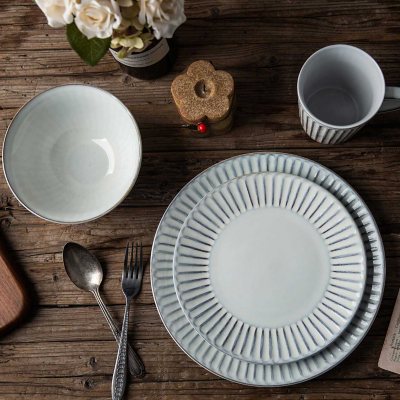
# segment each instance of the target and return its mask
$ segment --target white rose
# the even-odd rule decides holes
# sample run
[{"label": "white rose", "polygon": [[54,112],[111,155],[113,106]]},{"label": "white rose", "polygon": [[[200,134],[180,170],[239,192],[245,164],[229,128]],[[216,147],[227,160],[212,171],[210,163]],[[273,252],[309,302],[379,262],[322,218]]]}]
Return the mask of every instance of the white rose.
[{"label": "white rose", "polygon": [[96,37],[99,38],[107,38],[111,36],[113,32],[113,29],[118,28],[122,19],[118,3],[114,0],[82,0],[76,7],[75,18],[75,22],[80,31],[89,39]]},{"label": "white rose", "polygon": [[184,11],[184,0],[140,0],[140,5],[139,22],[142,24],[148,23],[154,30],[154,35],[157,39],[164,38],[171,38],[178,27],[187,20]]},{"label": "white rose", "polygon": [[48,23],[51,27],[58,28],[70,23],[73,21],[73,11],[75,0],[35,0],[37,4],[42,11],[45,15],[47,19]]}]

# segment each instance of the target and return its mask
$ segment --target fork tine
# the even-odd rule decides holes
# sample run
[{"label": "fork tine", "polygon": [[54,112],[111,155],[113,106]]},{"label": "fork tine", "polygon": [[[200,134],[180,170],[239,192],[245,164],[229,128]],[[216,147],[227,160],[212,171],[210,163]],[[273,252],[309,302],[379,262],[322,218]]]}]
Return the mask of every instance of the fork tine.
[{"label": "fork tine", "polygon": [[143,263],[143,250],[142,241],[140,244],[140,255],[139,268],[138,279],[141,280],[143,276],[143,272],[144,268]]},{"label": "fork tine", "polygon": [[133,261],[134,245],[132,241],[131,246],[131,253],[130,257],[129,274],[129,278],[133,278],[134,274],[134,266]]},{"label": "fork tine", "polygon": [[122,275],[126,277],[128,276],[128,266],[129,248],[129,243],[128,241],[126,248],[124,262],[124,267]]},{"label": "fork tine", "polygon": [[139,272],[138,257],[138,243],[136,243],[135,246],[135,274],[135,278],[137,278]]}]

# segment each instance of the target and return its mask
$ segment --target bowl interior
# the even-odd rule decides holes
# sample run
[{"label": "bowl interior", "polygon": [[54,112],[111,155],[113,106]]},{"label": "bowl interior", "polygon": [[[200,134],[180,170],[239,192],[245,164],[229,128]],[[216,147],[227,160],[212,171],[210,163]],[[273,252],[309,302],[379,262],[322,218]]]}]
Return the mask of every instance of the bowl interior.
[{"label": "bowl interior", "polygon": [[22,204],[39,216],[57,222],[72,223],[86,221],[97,217],[109,211],[123,199],[132,187],[140,168],[141,154],[141,143],[139,131],[135,121],[127,108],[116,98],[108,92],[90,86],[74,85],[67,85],[48,90],[39,95],[26,104],[15,117],[9,129],[4,143],[3,154],[4,169],[9,185]]}]

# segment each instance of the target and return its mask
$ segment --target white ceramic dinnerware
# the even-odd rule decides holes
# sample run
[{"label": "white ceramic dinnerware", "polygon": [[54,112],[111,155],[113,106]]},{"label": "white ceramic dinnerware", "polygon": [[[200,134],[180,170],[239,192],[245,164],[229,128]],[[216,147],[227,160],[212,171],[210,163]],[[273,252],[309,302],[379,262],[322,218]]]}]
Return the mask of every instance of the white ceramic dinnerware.
[{"label": "white ceramic dinnerware", "polygon": [[[373,217],[360,197],[347,183],[330,170],[312,161],[293,155],[273,153],[255,153],[235,157],[215,165],[203,172],[186,185],[171,203],[161,220],[154,240],[151,258],[151,280],[154,299],[161,318],[170,335],[187,355],[209,371],[226,379],[243,384],[259,386],[279,386],[297,383],[314,378],[337,365],[355,349],[367,333],[376,315],[382,298],[385,275],[385,261],[381,237]],[[192,326],[186,317],[179,303],[175,289],[173,275],[173,265],[174,251],[179,233],[187,217],[196,205],[210,192],[228,181],[244,175],[262,172],[281,172],[302,177],[326,189],[340,201],[351,215],[361,234],[367,258],[367,280],[360,306],[351,322],[341,335],[327,347],[311,356],[295,361],[278,364],[267,364],[245,361],[230,355],[209,344]]]},{"label": "white ceramic dinnerware", "polygon": [[321,186],[298,176],[280,173],[259,173],[240,177],[219,186],[203,198],[187,217],[182,227],[175,246],[174,271],[175,289],[182,308],[191,325],[213,346],[239,359],[262,363],[283,363],[307,357],[325,347],[340,335],[353,318],[362,297],[366,276],[365,252],[358,228],[342,203]]},{"label": "white ceramic dinnerware", "polygon": [[106,91],[86,85],[65,85],[48,90],[31,99],[15,116],[6,134],[3,147],[3,168],[8,183],[15,196],[26,208],[36,215],[50,221],[61,223],[78,223],[88,221],[103,215],[119,204],[132,188],[139,172],[141,160],[141,141],[138,127],[132,115],[122,102]]},{"label": "white ceramic dinnerware", "polygon": [[318,142],[326,144],[334,144],[341,143],[349,139],[371,119],[377,112],[400,109],[400,87],[385,87],[385,79],[379,66],[371,56],[357,47],[339,44],[326,47],[319,50],[309,57],[303,66],[298,77],[297,88],[300,119],[304,130],[310,137]]}]

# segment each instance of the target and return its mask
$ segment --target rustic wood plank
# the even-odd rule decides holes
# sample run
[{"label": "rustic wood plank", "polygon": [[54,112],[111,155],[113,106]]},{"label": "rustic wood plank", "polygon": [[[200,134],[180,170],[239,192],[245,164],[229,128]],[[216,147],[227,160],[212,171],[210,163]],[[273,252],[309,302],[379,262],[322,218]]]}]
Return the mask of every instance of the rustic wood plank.
[{"label": "rustic wood plank", "polygon": [[[397,39],[399,32],[391,27],[396,25],[400,7],[393,7],[393,2],[387,2],[378,12],[376,8],[368,10],[361,7],[353,7],[351,11],[339,9],[344,3],[334,5],[324,10],[315,12],[315,6],[303,6],[303,14],[291,15],[285,12],[287,8],[282,8],[276,13],[268,13],[269,9],[268,3],[264,7],[267,15],[257,14],[251,18],[250,23],[248,18],[225,18],[222,23],[216,24],[215,18],[207,18],[195,19],[188,13],[188,21],[179,30],[177,36],[187,44],[194,45],[201,43],[212,43],[218,36],[218,42],[222,43],[233,42],[240,44],[244,42],[265,43],[266,32],[270,41],[281,41],[290,39],[295,42],[329,42],[333,40],[337,42],[352,40],[364,40],[371,37],[375,40],[385,42]],[[66,45],[65,32],[61,29],[55,30],[47,26],[44,17],[39,10],[32,5],[14,10],[9,5],[4,8],[9,11],[2,15],[0,20],[5,40],[4,48],[29,48],[34,49],[43,48],[44,45],[59,48]],[[238,32],[237,36],[232,36],[231,31]],[[23,35],[26,31],[30,31],[30,35]],[[41,28],[34,31],[35,26]],[[51,35],[50,41],[46,35]]]},{"label": "rustic wood plank", "polygon": [[[190,45],[179,44],[178,57],[174,67],[175,72],[183,70],[192,62],[199,59],[209,59],[220,69],[245,68],[247,72],[261,74],[256,68],[264,68],[287,74],[291,78],[293,66],[298,71],[302,64],[309,55],[319,47],[318,43],[300,43],[288,54],[287,49],[288,44],[284,42],[270,42],[267,36],[263,43],[249,43],[245,46],[238,48],[237,44],[229,43],[217,45],[213,43],[198,45],[194,48]],[[115,73],[119,71],[118,65],[110,54],[106,55],[102,62],[97,67],[88,67],[72,52],[67,43],[65,49],[52,50],[47,48],[35,50],[29,49],[16,49],[11,53],[5,49],[0,49],[0,78],[33,77],[39,77],[45,75],[53,77],[81,75],[81,78],[103,74]],[[361,47],[379,61],[386,74],[392,74],[398,77],[398,69],[396,63],[400,57],[396,51],[396,41],[382,44],[372,40],[366,43],[361,41],[352,43]],[[148,90],[149,86],[148,82],[141,82],[131,77],[136,84]],[[169,78],[160,79],[161,82]]]},{"label": "rustic wood plank", "polygon": [[[95,340],[89,334],[86,341],[62,342],[21,343],[17,346],[10,344],[2,344],[2,362],[0,366],[0,383],[28,381],[38,378],[52,377],[54,372],[60,376],[93,376],[112,375],[115,360],[116,342]],[[186,356],[171,339],[150,338],[152,340],[142,340],[135,343],[139,352],[144,354],[143,358],[147,367],[147,373],[143,380],[136,380],[137,384],[141,381],[145,383],[173,381],[177,382],[194,381],[219,381],[221,385],[223,380],[204,370]],[[342,378],[349,379],[365,379],[378,380],[386,377],[394,383],[400,381],[396,376],[378,368],[369,356],[371,352],[376,353],[380,350],[384,338],[370,336],[366,341],[370,352],[360,347],[349,357],[360,366],[356,369],[352,368],[352,363],[347,360],[338,368],[333,369],[324,377],[328,380]],[[20,361],[25,359],[26,370],[18,374]]]},{"label": "rustic wood plank", "polygon": [[[169,86],[175,74],[183,70],[194,60],[204,58],[213,61],[217,68],[229,69],[236,79],[236,83],[243,86],[241,94],[246,94],[246,86],[250,90],[256,85],[261,85],[255,94],[268,96],[282,94],[277,100],[286,101],[285,95],[295,93],[295,83],[301,66],[310,54],[319,48],[319,43],[300,43],[291,53],[287,53],[287,43],[265,41],[257,44],[250,43],[240,48],[233,43],[198,45],[193,49],[193,45],[180,45],[177,60],[172,73],[154,82],[140,81],[122,73],[110,54],[107,54],[99,65],[89,68],[67,46],[65,50],[58,49],[28,50],[15,49],[11,54],[8,50],[0,49],[0,78],[9,78],[3,84],[2,90],[7,91],[11,98],[1,98],[8,101],[2,107],[10,107],[19,105],[11,103],[18,99],[16,95],[20,95],[20,102],[52,86],[64,83],[72,83],[75,78],[84,83],[99,83],[104,87],[120,86],[124,85],[137,89],[134,96],[136,102],[149,102],[148,94],[152,92],[153,96],[152,103],[163,103],[157,98],[169,93]],[[399,80],[399,74],[397,66],[400,57],[396,51],[396,41],[383,44],[373,41],[367,43],[354,41],[353,44],[361,47],[375,57],[381,64],[387,78],[394,81]],[[294,84],[294,91],[285,83]],[[121,94],[126,96],[133,93],[125,92]],[[44,79],[50,76],[50,81]],[[101,74],[102,80],[98,79]]]},{"label": "rustic wood plank", "polygon": [[[390,394],[396,397],[399,393],[399,378],[377,368],[376,363],[371,362],[371,351],[376,353],[381,346],[383,338],[368,337],[366,341],[369,349],[360,348],[337,368],[325,374],[323,379],[316,380],[312,386],[308,383],[298,385],[283,390],[278,388],[264,389],[252,389],[227,382],[216,377],[198,366],[179,350],[172,341],[150,341],[140,343],[141,349],[146,355],[145,361],[149,372],[143,380],[136,381],[130,386],[128,394],[135,394],[145,398],[172,398],[172,395],[188,398],[192,396],[218,395],[222,398],[238,398],[251,399],[256,395],[260,396],[267,395],[298,395],[302,393],[315,399],[317,395],[335,396],[345,382],[347,388],[341,391],[346,396],[362,396],[373,393],[377,395]],[[52,395],[59,399],[70,398],[76,396],[102,398],[109,395],[109,389],[115,354],[115,344],[111,342],[89,342],[25,344],[17,346],[9,345],[2,345],[2,358],[6,361],[0,364],[0,390],[6,395],[14,396],[17,392],[29,395]],[[21,372],[19,364],[24,359],[25,371]],[[353,369],[354,362],[359,366]],[[351,398],[349,397],[331,397],[335,398]]]},{"label": "rustic wood plank", "polygon": [[[299,153],[299,149],[328,149],[309,139],[302,130],[297,117],[297,105],[261,105],[253,107],[243,104],[237,109],[234,130],[224,135],[219,135],[203,138],[194,133],[180,127],[181,122],[178,116],[174,105],[152,105],[134,104],[129,107],[139,123],[143,142],[143,149],[145,153],[162,151],[187,152],[222,149],[227,150],[240,150],[244,152],[277,150],[286,152]],[[367,126],[350,141],[343,144],[340,148],[352,149],[359,148],[361,153],[363,148],[399,147],[400,143],[400,137],[397,131],[400,116],[394,113],[377,116],[372,123]],[[5,119],[0,122],[0,137],[5,131],[16,109],[2,110]]]},{"label": "rustic wood plank", "polygon": [[[41,307],[34,311],[34,318],[26,322],[23,329],[17,329],[0,340],[2,344],[19,345],[24,343],[61,342],[96,341],[108,341],[113,342],[113,337],[99,309],[92,299],[91,295],[80,294],[76,288],[74,293],[80,298],[80,303],[71,301],[68,306],[58,307],[53,306]],[[144,291],[132,306],[132,317],[130,324],[131,340],[141,346],[142,342],[163,340],[172,342],[160,319],[150,293],[146,292],[151,289],[145,281]],[[385,296],[378,318],[374,323],[369,335],[383,340],[393,308],[395,297],[390,297],[390,291],[394,289],[394,285],[386,289]],[[103,290],[105,300],[108,304],[112,314],[118,321],[122,320],[123,312],[122,297],[115,295],[115,290]],[[113,301],[121,305],[110,305]],[[48,335],[51,328],[51,336]],[[390,277],[395,274],[391,272]]]},{"label": "rustic wood plank", "polygon": [[[48,253],[47,249],[32,249],[24,251],[36,255],[26,255],[20,262],[28,281],[32,284],[36,295],[36,304],[50,306],[59,306],[96,304],[92,295],[78,290],[69,280],[64,270],[60,250],[64,243],[60,243],[56,254]],[[102,288],[107,304],[123,304],[124,300],[120,288],[121,257],[125,243],[125,239],[116,239],[101,243],[91,236],[86,242],[102,263],[106,275]],[[398,272],[400,267],[399,256],[400,248],[397,242],[389,241],[392,237],[398,237],[398,233],[384,236],[384,241],[387,254],[387,280],[385,298],[393,301],[397,294],[400,283]],[[147,305],[154,304],[150,284],[148,260],[150,255],[150,248],[146,246],[144,253],[146,264],[146,272],[141,296],[136,300],[136,304]]]},{"label": "rustic wood plank", "polygon": [[[63,305],[96,304],[91,295],[81,292],[72,285],[65,274],[62,263],[51,263],[50,265],[36,264],[34,267],[30,266],[26,273],[37,294],[37,300],[40,305],[59,306]],[[119,257],[117,261],[109,261],[103,262],[107,273],[107,277],[102,288],[105,298],[108,304],[123,304],[124,300],[120,291],[120,280],[121,262]],[[387,299],[394,300],[397,295],[400,284],[400,278],[398,275],[400,264],[397,257],[387,257],[387,282],[385,295]],[[147,271],[141,296],[136,302],[140,304],[152,304],[153,300],[148,274],[150,266],[146,265]],[[100,260],[106,259],[101,256],[105,252],[96,251],[96,254],[100,254]],[[60,254],[55,257],[61,257]],[[120,253],[124,250],[121,248]]]},{"label": "rustic wood plank", "polygon": [[[186,183],[202,171],[220,161],[247,152],[240,150],[230,151],[191,151],[152,153],[144,154],[142,168],[134,188],[120,207],[107,216],[92,223],[73,226],[62,227],[52,224],[48,224],[27,213],[23,209],[11,195],[1,171],[0,176],[0,206],[5,208],[3,217],[15,215],[9,222],[14,224],[25,223],[37,226],[48,226],[50,238],[51,231],[63,230],[68,233],[92,227],[105,226],[111,223],[111,229],[115,229],[118,224],[124,226],[123,222],[116,217],[127,212],[126,217],[128,221],[133,221],[136,216],[140,218],[158,221],[164,210],[158,210],[153,218],[153,207],[166,206]],[[332,147],[320,146],[314,149],[297,149],[285,148],[284,152],[292,153],[312,159],[331,169],[348,181],[371,207],[380,225],[393,225],[398,214],[398,206],[396,202],[399,198],[400,192],[396,186],[399,182],[400,165],[398,161],[398,148],[385,147],[379,148],[359,148],[355,150],[338,146]],[[139,211],[131,210],[123,211],[124,207],[152,207],[144,210],[141,217]],[[264,151],[272,150],[263,146]],[[154,233],[155,224],[151,231]]]},{"label": "rustic wood plank", "polygon": [[[327,13],[335,15],[353,15],[362,14],[368,12],[379,15],[399,11],[399,5],[390,1],[383,1],[379,2],[368,0],[358,0],[356,10],[353,4],[347,1],[339,0],[328,1],[326,0],[318,2],[318,7],[315,7],[315,1],[311,0],[282,2],[278,0],[262,0],[250,2],[243,2],[239,0],[232,0],[228,2],[221,0],[200,0],[196,1],[186,1],[185,8],[186,13],[189,18],[198,18],[202,19],[209,18],[219,19],[228,18],[242,18],[267,17],[284,15],[296,18],[310,16],[323,16]],[[18,17],[20,14],[20,9],[27,9],[32,10],[32,2],[29,0],[21,0],[10,7],[6,0],[1,0],[0,4],[4,3],[8,19],[11,17]]]},{"label": "rustic wood plank", "polygon": [[[369,399],[386,400],[390,398],[397,399],[399,395],[397,388],[398,383],[385,380],[350,380],[343,381],[342,385],[337,381],[321,381],[317,387],[313,388],[297,385],[293,388],[282,390],[273,388],[269,389],[246,388],[227,383],[215,385],[213,380],[200,383],[191,381],[182,383],[170,382],[131,384],[127,392],[127,398],[134,398],[138,397],[145,400],[169,400],[182,399],[197,400],[206,398],[213,400],[231,400],[235,399],[250,400],[261,398],[271,398],[293,400],[303,399],[308,400],[352,400]],[[82,398],[86,399],[91,398],[105,400],[110,398],[109,389],[111,380],[103,377],[75,377],[53,378],[36,379],[34,383],[24,384],[5,384],[0,386],[5,400],[15,400],[25,396],[35,400],[53,400]],[[346,388],[341,388],[344,383]]]}]

